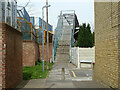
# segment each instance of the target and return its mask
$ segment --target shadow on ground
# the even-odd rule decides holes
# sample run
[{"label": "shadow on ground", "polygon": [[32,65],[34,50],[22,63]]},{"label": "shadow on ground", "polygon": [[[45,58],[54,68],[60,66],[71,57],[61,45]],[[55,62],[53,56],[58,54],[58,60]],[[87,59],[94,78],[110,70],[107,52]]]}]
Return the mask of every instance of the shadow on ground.
[{"label": "shadow on ground", "polygon": [[26,81],[22,81],[16,88],[18,88],[22,89],[23,88],[27,85],[30,80],[24,80]]},{"label": "shadow on ground", "polygon": [[31,79],[33,80],[29,80],[23,81],[20,85],[19,84],[17,88],[21,88],[19,89],[26,88],[45,88],[46,79]]}]

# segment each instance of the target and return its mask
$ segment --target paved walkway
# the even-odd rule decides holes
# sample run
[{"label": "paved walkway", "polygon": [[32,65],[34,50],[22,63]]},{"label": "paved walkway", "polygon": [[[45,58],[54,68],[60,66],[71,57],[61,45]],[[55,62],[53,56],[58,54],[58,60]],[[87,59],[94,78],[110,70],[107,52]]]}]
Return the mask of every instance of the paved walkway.
[{"label": "paved walkway", "polygon": [[75,86],[73,84],[71,78],[73,77],[69,74],[71,73],[68,71],[72,69],[76,67],[71,64],[68,63],[64,64],[63,63],[59,64],[61,63],[57,64],[54,65],[52,70],[51,71],[49,76],[46,81],[46,88],[75,88]]},{"label": "paved walkway", "polygon": [[25,88],[45,88],[46,79],[34,79],[32,80],[28,80],[24,81],[18,86],[16,87],[18,88],[22,88],[20,89]]},{"label": "paved walkway", "polygon": [[50,73],[46,79],[40,79],[25,81],[24,81],[16,88],[105,88],[104,86],[94,81],[92,81],[92,70],[90,69],[75,69],[77,68],[73,65],[68,63],[64,64],[60,63],[62,64],[58,63],[60,64],[56,64],[52,67],[54,68],[50,71]]}]

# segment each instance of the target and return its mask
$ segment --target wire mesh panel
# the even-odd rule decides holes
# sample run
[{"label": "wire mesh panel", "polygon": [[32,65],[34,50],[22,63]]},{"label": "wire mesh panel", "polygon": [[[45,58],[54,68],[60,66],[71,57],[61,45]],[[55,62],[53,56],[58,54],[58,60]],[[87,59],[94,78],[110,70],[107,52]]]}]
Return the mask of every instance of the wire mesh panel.
[{"label": "wire mesh panel", "polygon": [[28,13],[24,7],[23,9],[23,18],[24,18],[28,21],[30,22],[30,17]]},{"label": "wire mesh panel", "polygon": [[41,28],[39,28],[38,31],[38,43],[41,44],[42,44],[42,38],[43,32]]},{"label": "wire mesh panel", "polygon": [[[42,27],[42,21],[43,21],[43,25],[45,30],[47,30],[47,23],[40,18],[39,16],[39,26]],[[48,29],[49,31],[53,31],[53,26],[48,23]]]},{"label": "wire mesh panel", "polygon": [[23,40],[31,40],[31,28],[27,22],[21,22],[21,31],[23,34]]},{"label": "wire mesh panel", "polygon": [[30,21],[34,27],[35,24],[35,18],[34,17],[30,17]]},{"label": "wire mesh panel", "polygon": [[63,18],[62,13],[61,13],[58,20],[57,28],[55,30],[53,38],[53,60],[55,63],[56,53],[59,43],[58,45],[58,42],[60,38],[62,33],[63,23]]},{"label": "wire mesh panel", "polygon": [[[47,29],[46,31],[47,27],[47,23],[39,17],[30,17],[26,9],[24,8],[20,10],[17,10],[17,13],[18,17],[17,22],[18,24],[17,29],[23,33],[23,40],[34,40],[38,42],[38,43],[42,43],[42,38],[43,32],[42,27],[42,23],[43,21],[44,36],[45,36],[44,39],[46,43],[47,41]],[[49,31],[53,31],[53,26],[49,24],[48,23],[48,27]]]},{"label": "wire mesh panel", "polygon": [[24,9],[17,10],[17,16],[20,17],[24,18],[25,19],[29,22],[30,22],[30,17],[25,7],[22,8]]},{"label": "wire mesh panel", "polygon": [[37,28],[36,30],[34,26],[35,22],[34,17],[31,17],[31,19],[26,9],[24,8],[20,10],[17,10],[17,16],[18,14],[17,22],[18,26],[17,24],[17,29],[21,32],[23,33],[23,40],[33,40],[37,42],[38,42],[37,39],[38,41],[37,37],[38,37],[37,33],[38,35]]},{"label": "wire mesh panel", "polygon": [[33,27],[32,23],[28,22],[26,19],[22,18],[18,18],[17,21],[18,24],[17,29],[18,30],[23,33],[23,40],[33,40],[37,42],[37,30]]}]

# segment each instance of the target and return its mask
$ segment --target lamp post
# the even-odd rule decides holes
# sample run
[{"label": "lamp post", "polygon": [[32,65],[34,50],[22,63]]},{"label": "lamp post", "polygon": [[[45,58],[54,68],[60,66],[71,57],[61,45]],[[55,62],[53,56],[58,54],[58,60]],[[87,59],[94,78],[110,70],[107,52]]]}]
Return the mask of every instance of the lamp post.
[{"label": "lamp post", "polygon": [[[46,16],[47,28],[47,69],[49,69],[49,36],[48,23],[48,6],[46,9]],[[48,5],[48,0],[46,0],[46,5]]]},{"label": "lamp post", "polygon": [[46,5],[42,7],[42,32],[43,30],[42,34],[43,32],[42,38],[43,50],[43,73],[44,71],[44,23],[43,25],[44,21],[44,8],[47,8],[51,6],[52,5]]}]

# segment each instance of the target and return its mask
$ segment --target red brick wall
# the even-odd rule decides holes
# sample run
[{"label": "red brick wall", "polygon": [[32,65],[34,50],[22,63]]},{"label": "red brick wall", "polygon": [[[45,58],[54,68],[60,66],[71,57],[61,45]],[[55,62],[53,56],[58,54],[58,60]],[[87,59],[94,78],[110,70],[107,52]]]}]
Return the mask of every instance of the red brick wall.
[{"label": "red brick wall", "polygon": [[37,43],[33,41],[23,41],[23,66],[34,66],[35,65],[35,61],[38,60],[40,54],[39,53],[39,47],[38,43]]},{"label": "red brick wall", "polygon": [[[52,55],[53,51],[53,44],[51,42],[49,45],[49,58],[53,59],[51,58],[54,56]],[[45,44],[44,47],[44,59],[46,62],[47,60],[47,44]],[[40,43],[39,47],[40,51],[40,60],[44,60],[41,58],[43,58],[43,47]]]},{"label": "red brick wall", "polygon": [[35,42],[35,60],[37,61],[40,57],[39,44]]},{"label": "red brick wall", "polygon": [[53,59],[53,44],[51,42],[49,45],[50,49],[49,47],[49,55],[50,59]]},{"label": "red brick wall", "polygon": [[0,23],[0,88],[2,85],[2,25]]},{"label": "red brick wall", "polygon": [[5,24],[3,24],[2,27],[2,88],[13,88],[17,86],[22,80],[22,34],[18,31],[11,27]]}]

